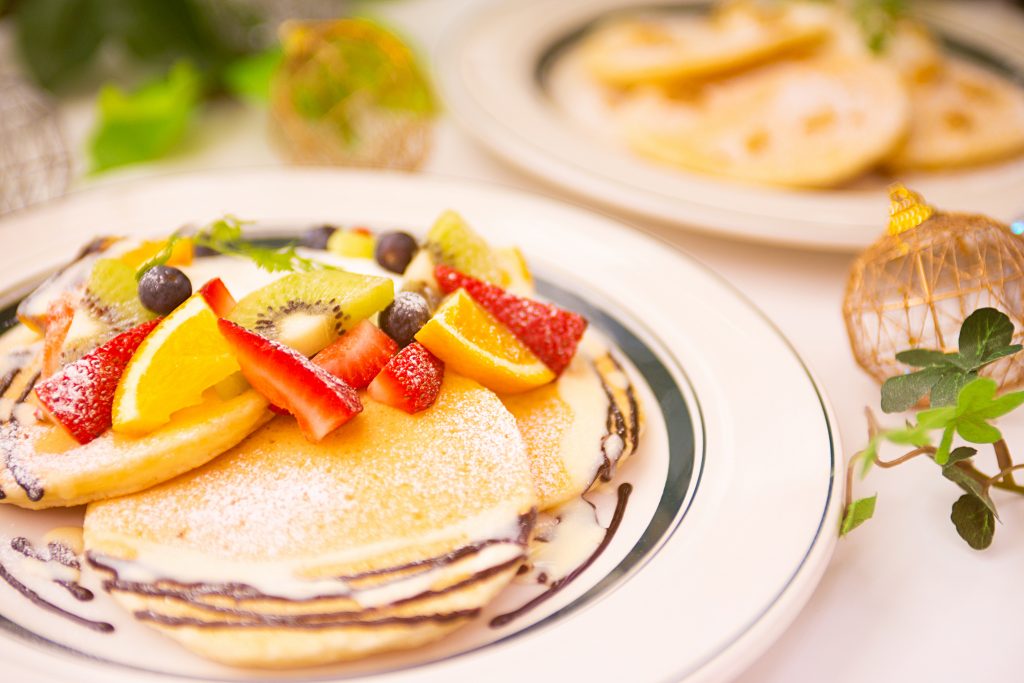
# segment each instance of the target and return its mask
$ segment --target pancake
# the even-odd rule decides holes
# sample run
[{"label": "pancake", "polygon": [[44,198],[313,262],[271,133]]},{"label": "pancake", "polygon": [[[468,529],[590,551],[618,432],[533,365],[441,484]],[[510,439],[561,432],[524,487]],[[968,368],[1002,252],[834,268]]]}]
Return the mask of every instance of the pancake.
[{"label": "pancake", "polygon": [[913,170],[939,170],[965,167],[1004,160],[1024,152],[1024,89],[999,75],[961,59],[951,58],[935,69],[915,72],[907,78],[911,104],[911,124],[907,140],[887,161],[888,169],[898,172]]},{"label": "pancake", "polygon": [[85,545],[92,565],[112,574],[108,586],[114,598],[137,617],[204,657],[232,665],[283,668],[358,658],[376,652],[417,646],[441,637],[474,617],[512,578],[523,561],[535,517],[536,500],[524,445],[514,419],[494,393],[467,379],[448,372],[438,400],[431,408],[413,416],[364,397],[364,413],[316,445],[306,441],[292,418],[279,417],[216,460],[174,480],[131,496],[90,504],[85,517]]},{"label": "pancake", "polygon": [[546,510],[571,501],[600,483],[611,479],[617,469],[636,449],[642,428],[642,417],[635,391],[623,369],[604,345],[598,342],[592,332],[588,332],[580,351],[556,382],[521,394],[502,396],[503,403],[515,417],[525,442],[539,502],[539,510]]},{"label": "pancake", "polygon": [[783,61],[693,91],[673,92],[650,88],[640,91],[621,106],[623,134],[633,149],[640,154],[679,167],[756,184],[802,187],[828,187],[850,180],[875,165],[900,143],[908,125],[909,105],[905,90],[894,67],[872,59],[822,59]]},{"label": "pancake", "polygon": [[42,365],[42,344],[33,332],[19,325],[0,339],[0,502],[33,509],[73,506],[141,490],[195,468],[235,445],[272,416],[263,397],[251,390],[226,400],[211,394],[201,405],[178,412],[167,425],[143,437],[131,437],[109,431],[86,445],[80,445],[59,426],[38,421],[36,400],[32,390],[39,378]]},{"label": "pancake", "polygon": [[828,37],[828,14],[813,6],[793,6],[770,11],[743,3],[722,9],[708,17],[654,15],[649,18],[618,19],[600,27],[586,39],[582,47],[584,62],[597,79],[607,84],[621,87],[644,83],[667,83],[680,80],[707,79],[762,63],[784,54],[814,45]]}]

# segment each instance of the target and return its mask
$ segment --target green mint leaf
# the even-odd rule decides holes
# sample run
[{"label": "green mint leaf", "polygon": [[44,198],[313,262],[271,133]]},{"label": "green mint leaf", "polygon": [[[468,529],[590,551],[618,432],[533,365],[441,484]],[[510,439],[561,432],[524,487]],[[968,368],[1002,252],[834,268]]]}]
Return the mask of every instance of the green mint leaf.
[{"label": "green mint leaf", "polygon": [[886,413],[903,412],[915,406],[932,388],[943,376],[943,370],[939,368],[928,368],[916,372],[889,378],[883,383],[881,391],[881,409]]},{"label": "green mint leaf", "polygon": [[194,115],[198,109],[202,88],[201,79],[197,71],[188,62],[181,62],[172,68],[164,79],[153,82],[130,94],[112,85],[105,86],[100,93],[98,122],[90,142],[90,151],[93,173],[120,166],[160,158],[173,150],[181,142]]},{"label": "green mint leaf", "polygon": [[877,495],[856,500],[851,502],[847,507],[844,513],[840,531],[840,536],[844,536],[868,520],[872,518],[875,510]]},{"label": "green mint leaf", "polygon": [[975,550],[983,550],[991,545],[995,529],[995,517],[992,511],[977,497],[968,493],[963,495],[953,504],[950,517],[959,535]]},{"label": "green mint leaf", "polygon": [[994,503],[982,484],[964,470],[954,464],[950,464],[942,468],[942,473],[944,477],[957,484],[962,490],[981,501],[991,512],[995,520],[999,519],[997,510]]},{"label": "green mint leaf", "polygon": [[297,253],[295,245],[290,244],[280,248],[273,248],[255,244],[244,239],[242,231],[242,221],[232,217],[225,217],[197,233],[193,238],[195,245],[206,247],[222,254],[247,258],[260,268],[272,272],[308,271],[334,268],[315,260],[303,257]]},{"label": "green mint leaf", "polygon": [[165,245],[159,252],[139,266],[135,273],[135,277],[136,281],[140,281],[144,274],[153,267],[166,264],[173,252],[174,247],[181,237],[173,234],[167,241]]},{"label": "green mint leaf", "polygon": [[962,446],[952,450],[949,456],[947,466],[951,466],[956,463],[962,461],[972,458],[977,454],[977,449],[965,446]]},{"label": "green mint leaf", "polygon": [[981,308],[970,314],[964,321],[961,327],[958,344],[960,353],[963,358],[975,362],[980,366],[985,358],[1011,345],[1014,328],[1009,318],[1003,313],[993,308]]},{"label": "green mint leaf", "polygon": [[971,380],[976,376],[972,373],[966,373],[960,370],[950,368],[943,371],[941,376],[932,388],[930,395],[930,405],[935,406],[951,406],[956,405],[960,391]]},{"label": "green mint leaf", "polygon": [[923,349],[910,349],[896,354],[895,358],[900,362],[913,367],[941,367],[946,366],[955,361],[959,354],[947,354],[940,351]]},{"label": "green mint leaf", "polygon": [[29,72],[38,84],[52,90],[71,82],[88,68],[104,39],[103,6],[95,0],[32,0],[18,3],[14,17],[18,47],[23,61]]},{"label": "green mint leaf", "polygon": [[279,47],[275,47],[267,51],[244,57],[229,64],[224,73],[224,82],[229,92],[241,99],[262,103],[267,102],[270,97],[270,88],[272,76],[282,61],[284,55]]}]

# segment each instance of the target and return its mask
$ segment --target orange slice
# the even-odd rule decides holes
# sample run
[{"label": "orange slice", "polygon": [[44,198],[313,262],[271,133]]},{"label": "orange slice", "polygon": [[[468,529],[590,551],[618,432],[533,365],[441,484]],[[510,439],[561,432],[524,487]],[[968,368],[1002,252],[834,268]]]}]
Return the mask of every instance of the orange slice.
[{"label": "orange slice", "polygon": [[205,391],[241,369],[234,356],[218,329],[216,316],[201,294],[196,294],[176,309],[155,328],[140,346],[126,367],[116,390],[113,407],[113,428],[115,432],[137,435],[149,433],[169,421],[173,412],[201,403]]},{"label": "orange slice", "polygon": [[[118,259],[133,268],[137,268],[155,256],[166,247],[167,239],[157,241],[145,241],[139,246],[121,255]],[[185,238],[175,242],[166,265],[173,266],[186,266],[191,264],[193,260],[193,245],[191,239]]]},{"label": "orange slice", "polygon": [[519,393],[553,381],[556,376],[506,328],[460,289],[451,295],[416,335],[417,340],[445,362],[449,369],[476,380],[491,390],[501,393]]}]

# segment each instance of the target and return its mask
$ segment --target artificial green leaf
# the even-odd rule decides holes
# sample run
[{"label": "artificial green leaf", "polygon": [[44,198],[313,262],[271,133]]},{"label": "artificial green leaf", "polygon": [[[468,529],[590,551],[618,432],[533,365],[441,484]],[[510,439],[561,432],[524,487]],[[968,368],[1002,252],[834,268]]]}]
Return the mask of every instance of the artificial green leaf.
[{"label": "artificial green leaf", "polygon": [[915,367],[933,367],[946,366],[959,356],[956,354],[947,354],[941,351],[922,349],[910,349],[896,354],[896,360],[907,365]]},{"label": "artificial green leaf", "polygon": [[864,498],[853,501],[846,508],[841,525],[840,532],[840,536],[844,536],[854,529],[873,517],[877,498],[877,494],[868,498]]},{"label": "artificial green leaf", "polygon": [[960,356],[978,363],[994,352],[1007,347],[1011,344],[1014,329],[1011,321],[1005,314],[993,308],[981,308],[970,314],[962,323],[958,343]]},{"label": "artificial green leaf", "polygon": [[881,407],[884,413],[902,412],[915,406],[932,388],[943,376],[943,370],[939,368],[928,368],[916,372],[889,378],[883,383],[881,391]]},{"label": "artificial green leaf", "polygon": [[52,90],[70,82],[88,67],[104,38],[104,28],[102,17],[105,8],[102,0],[31,0],[19,3],[15,16],[15,26],[20,54],[28,71],[41,86]]},{"label": "artificial green leaf", "polygon": [[274,73],[283,59],[283,54],[280,47],[275,47],[267,51],[242,58],[231,63],[226,69],[224,75],[225,85],[230,92],[239,98],[259,102],[269,101],[271,81]]},{"label": "artificial green leaf", "polygon": [[998,349],[993,350],[985,356],[979,361],[979,367],[986,365],[1006,356],[1012,355],[1024,349],[1024,346],[1017,344]]},{"label": "artificial green leaf", "polygon": [[942,468],[942,473],[944,477],[957,484],[964,491],[980,500],[991,512],[996,520],[1000,519],[994,503],[982,484],[968,473],[953,463]]},{"label": "artificial green leaf", "polygon": [[956,421],[956,431],[963,439],[969,442],[983,444],[994,443],[1002,438],[1000,431],[980,418],[973,415],[960,416]]},{"label": "artificial green leaf", "polygon": [[201,79],[195,69],[185,61],[174,66],[166,77],[129,94],[112,85],[105,86],[99,96],[99,119],[90,143],[92,170],[96,172],[127,164],[159,158],[173,151],[183,139],[191,120],[198,109],[201,92]]},{"label": "artificial green leaf", "polygon": [[929,433],[929,429],[920,425],[909,425],[905,428],[899,429],[888,430],[884,432],[885,439],[891,443],[899,445],[912,445],[920,447],[931,445],[931,439]]},{"label": "artificial green leaf", "polygon": [[861,461],[860,472],[861,478],[865,477],[873,465],[877,457],[877,453],[880,437],[876,436],[870,440],[867,446],[855,457],[859,457]]},{"label": "artificial green leaf", "polygon": [[1005,394],[993,400],[986,406],[980,408],[976,411],[979,416],[988,419],[994,419],[1011,412],[1024,403],[1024,391]]},{"label": "artificial green leaf", "polygon": [[950,450],[955,429],[955,425],[949,424],[944,430],[938,447],[934,456],[935,462],[941,465],[947,464],[950,456]]},{"label": "artificial green leaf", "polygon": [[998,386],[994,379],[986,378],[976,378],[964,386],[959,393],[956,402],[958,413],[962,414],[978,410],[990,404],[994,397]]},{"label": "artificial green leaf", "polygon": [[956,407],[948,406],[943,407],[935,408],[919,412],[917,416],[918,424],[922,428],[931,430],[932,429],[944,428],[956,419]]},{"label": "artificial green leaf", "polygon": [[969,493],[963,495],[953,504],[951,512],[951,519],[959,534],[973,549],[982,550],[990,546],[993,539],[995,527],[995,517],[991,510],[980,500],[975,496]]},{"label": "artificial green leaf", "polygon": [[951,406],[956,404],[960,391],[969,381],[975,377],[974,373],[966,373],[960,370],[949,368],[942,372],[941,378],[933,385],[930,394],[930,406]]},{"label": "artificial green leaf", "polygon": [[965,446],[962,446],[952,450],[949,456],[947,467],[952,465],[958,462],[972,458],[977,454],[977,449]]}]

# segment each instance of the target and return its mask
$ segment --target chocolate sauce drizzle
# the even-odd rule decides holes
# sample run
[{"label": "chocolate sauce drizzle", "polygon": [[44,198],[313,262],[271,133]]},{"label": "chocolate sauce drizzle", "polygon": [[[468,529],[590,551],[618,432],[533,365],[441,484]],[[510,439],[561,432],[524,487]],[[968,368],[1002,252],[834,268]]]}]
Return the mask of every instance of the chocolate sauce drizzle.
[{"label": "chocolate sauce drizzle", "polygon": [[[96,621],[85,618],[68,611],[50,602],[16,578],[7,567],[0,563],[0,578],[31,602],[37,606],[66,618],[73,622],[92,630],[104,633],[114,632],[114,626],[106,622]],[[49,543],[49,554],[44,554],[35,549],[26,537],[18,537],[11,541],[12,549],[28,558],[44,562],[55,561],[65,566],[78,569],[80,565],[70,548],[58,543]],[[56,580],[55,582],[64,587],[78,600],[86,601],[93,598],[92,592],[75,582]]]},{"label": "chocolate sauce drizzle", "polygon": [[[455,612],[404,616],[384,615],[376,618],[372,617],[394,607],[426,600],[464,589],[520,565],[525,559],[529,538],[536,521],[537,511],[533,509],[519,518],[519,532],[516,538],[490,539],[461,547],[444,554],[391,567],[335,577],[338,581],[353,582],[370,577],[378,577],[394,574],[402,579],[452,564],[495,544],[516,544],[523,551],[510,559],[478,571],[455,583],[439,589],[428,589],[414,595],[392,601],[385,605],[357,610],[296,614],[264,613],[238,607],[237,603],[250,600],[301,603],[347,596],[330,595],[299,599],[268,595],[245,583],[181,583],[168,579],[159,579],[151,583],[125,581],[119,577],[116,569],[94,553],[87,554],[87,560],[93,567],[111,574],[113,578],[103,581],[104,590],[175,600],[204,611],[219,615],[219,619],[208,620],[192,617],[175,617],[148,610],[135,611],[134,616],[141,621],[148,621],[168,626],[217,627],[283,627],[309,629],[386,626],[397,624],[413,624],[431,621],[439,623],[472,618],[479,614],[479,609],[460,610]],[[213,604],[204,599],[211,596],[228,598],[236,601],[234,608]]]},{"label": "chocolate sauce drizzle", "polygon": [[[625,418],[612,389],[606,381],[604,376],[595,366],[595,370],[600,380],[602,389],[608,401],[608,410],[606,418],[606,434],[601,441],[602,463],[598,469],[591,486],[599,480],[603,482],[611,481],[614,476],[617,464],[622,457],[635,451],[639,441],[639,407],[632,382],[628,383],[625,391],[630,417],[628,427]],[[622,451],[614,457],[609,454],[608,447],[609,438],[618,437],[622,444]],[[604,356],[618,372],[626,374],[622,366],[610,353]]]},{"label": "chocolate sauce drizzle", "polygon": [[488,625],[492,628],[501,628],[526,613],[550,599],[582,574],[604,551],[610,543],[621,524],[628,501],[633,488],[630,483],[621,483],[617,490],[617,503],[610,523],[601,542],[591,555],[582,564],[565,576],[551,584],[547,590],[515,610],[492,618]]},{"label": "chocolate sauce drizzle", "polygon": [[[40,501],[46,492],[38,480],[26,470],[18,461],[16,454],[19,445],[19,440],[28,437],[20,431],[16,424],[0,426],[0,449],[3,455],[3,465],[11,474],[18,486],[24,490],[27,498],[34,502]],[[6,494],[0,489],[0,499],[5,498]]]}]

